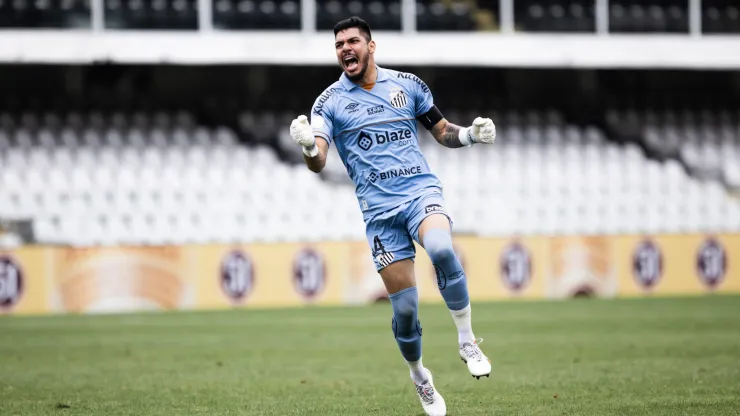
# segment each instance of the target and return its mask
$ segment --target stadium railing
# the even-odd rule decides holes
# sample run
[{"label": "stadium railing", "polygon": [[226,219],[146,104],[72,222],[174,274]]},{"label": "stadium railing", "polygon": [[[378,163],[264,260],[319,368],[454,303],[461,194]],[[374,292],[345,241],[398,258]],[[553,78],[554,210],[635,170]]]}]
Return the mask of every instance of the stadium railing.
[{"label": "stadium railing", "polygon": [[740,68],[740,33],[740,6],[721,0],[667,0],[663,1],[601,0],[518,0],[374,0],[369,2],[326,0],[67,0],[59,2],[20,0],[0,1],[0,56],[0,62],[80,63],[103,61],[131,63],[154,63],[333,64],[334,57],[325,37],[337,20],[357,14],[370,22],[383,49],[384,64],[567,67],[621,67]]}]

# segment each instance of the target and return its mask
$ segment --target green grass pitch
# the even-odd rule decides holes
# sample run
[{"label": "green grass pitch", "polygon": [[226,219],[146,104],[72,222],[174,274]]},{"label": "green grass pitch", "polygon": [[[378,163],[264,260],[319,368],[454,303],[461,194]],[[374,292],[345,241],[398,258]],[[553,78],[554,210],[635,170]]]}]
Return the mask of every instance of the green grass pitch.
[{"label": "green grass pitch", "polygon": [[[156,313],[128,315],[0,318],[0,415],[424,415],[390,330],[391,310],[387,303],[368,307]],[[740,296],[710,296],[699,298],[596,300],[479,303],[472,305],[475,334],[485,339],[481,347],[493,359],[494,371],[490,378],[473,379],[457,355],[456,335],[450,315],[443,304],[421,306],[424,364],[434,372],[436,385],[447,401],[449,415],[709,415],[740,415]]]}]

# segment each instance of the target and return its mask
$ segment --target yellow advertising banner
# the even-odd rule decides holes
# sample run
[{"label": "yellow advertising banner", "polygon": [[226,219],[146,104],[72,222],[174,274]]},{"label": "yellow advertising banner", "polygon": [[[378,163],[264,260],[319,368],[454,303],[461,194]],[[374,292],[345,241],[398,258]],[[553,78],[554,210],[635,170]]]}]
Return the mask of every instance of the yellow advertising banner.
[{"label": "yellow advertising banner", "polygon": [[[117,247],[75,248],[29,247],[0,251],[0,314],[93,313],[152,310],[286,307],[308,305],[364,304],[387,299],[387,293],[373,262],[370,248],[365,241],[348,242],[221,245],[168,247]],[[656,236],[576,236],[501,238],[454,237],[454,249],[465,268],[471,300],[566,298],[584,295],[600,297],[740,293],[740,235],[660,235]],[[415,273],[421,302],[442,302],[440,287],[447,285],[447,276],[436,271],[424,249],[416,245]]]},{"label": "yellow advertising banner", "polygon": [[616,251],[615,262],[620,269],[620,295],[625,296],[660,295],[680,295],[719,292],[719,293],[740,292],[740,235],[715,236],[693,235],[659,235],[654,237],[631,236],[619,237],[615,239]]},{"label": "yellow advertising banner", "polygon": [[613,261],[613,238],[605,236],[561,236],[550,238],[551,266],[547,280],[546,298],[565,298],[583,296],[612,297],[618,295],[618,273],[617,268]]},{"label": "yellow advertising banner", "polygon": [[[453,242],[455,251],[462,264],[466,274],[471,300],[481,300],[526,298],[540,298],[545,295],[546,279],[549,268],[548,238],[539,237],[514,239],[487,239],[472,237],[456,237]],[[347,282],[344,301],[350,304],[373,302],[387,297],[387,292],[372,260],[370,247],[364,241],[350,244],[350,250],[348,254],[351,259],[350,269],[347,274]],[[420,302],[441,302],[440,286],[446,285],[445,276],[439,276],[423,247],[416,245],[416,254],[414,266]]]},{"label": "yellow advertising banner", "polygon": [[43,247],[25,247],[20,249],[8,250],[0,250],[0,314],[38,314],[50,312],[49,291],[49,271],[51,250]]},{"label": "yellow advertising banner", "polygon": [[[545,282],[549,268],[550,257],[548,249],[548,239],[540,237],[531,237],[516,239],[507,239],[464,237],[456,237],[453,246],[467,277],[470,299],[475,300],[510,299],[519,298],[540,298],[544,296],[546,287]],[[417,246],[416,273],[421,301],[441,301],[439,287],[444,285],[443,277],[438,276],[429,258],[423,248]]]},{"label": "yellow advertising banner", "polygon": [[51,309],[60,312],[91,313],[148,310],[184,309],[194,306],[195,291],[188,270],[188,261],[180,247],[102,247],[85,249],[77,248],[61,248],[53,250]]},{"label": "yellow advertising banner", "polygon": [[343,292],[350,263],[347,243],[321,243],[317,244],[274,244],[191,247],[187,249],[193,259],[198,278],[195,287],[198,308],[256,307],[279,307],[311,304],[334,305],[343,303]]}]

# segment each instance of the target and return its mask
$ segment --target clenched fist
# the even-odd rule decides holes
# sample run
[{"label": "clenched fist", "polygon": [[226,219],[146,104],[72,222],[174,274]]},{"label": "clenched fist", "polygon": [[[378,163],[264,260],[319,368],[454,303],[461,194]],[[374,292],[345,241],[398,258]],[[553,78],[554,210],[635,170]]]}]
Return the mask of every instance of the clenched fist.
[{"label": "clenched fist", "polygon": [[303,152],[306,156],[315,157],[319,152],[319,150],[315,143],[315,138],[313,134],[312,129],[305,115],[300,115],[291,122],[290,133],[293,140],[303,148]]},{"label": "clenched fist", "polygon": [[477,117],[474,121],[470,131],[470,135],[472,136],[472,142],[476,143],[493,144],[495,140],[496,136],[496,130],[494,124],[490,118],[485,118]]},{"label": "clenched fist", "polygon": [[300,115],[291,122],[290,133],[296,143],[306,148],[310,148],[314,146],[315,142],[315,137],[313,136],[312,129],[305,115]]}]

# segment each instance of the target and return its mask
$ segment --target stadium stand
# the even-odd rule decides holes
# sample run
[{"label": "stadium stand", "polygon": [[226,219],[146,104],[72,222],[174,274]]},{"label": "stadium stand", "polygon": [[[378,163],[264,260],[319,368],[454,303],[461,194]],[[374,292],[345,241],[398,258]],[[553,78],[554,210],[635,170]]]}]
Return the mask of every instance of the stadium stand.
[{"label": "stadium stand", "polygon": [[401,5],[399,0],[378,0],[366,2],[356,1],[321,0],[317,2],[317,30],[331,30],[336,22],[351,15],[362,15],[369,23],[374,30],[383,31],[387,30],[396,31],[401,30]]},{"label": "stadium stand", "polygon": [[421,31],[469,31],[478,29],[476,20],[476,15],[478,12],[475,2],[463,1],[446,2],[433,0],[428,1],[417,2],[416,8],[417,16],[417,29]]},{"label": "stadium stand", "polygon": [[89,28],[91,24],[90,9],[90,1],[84,0],[0,0],[0,27],[11,28],[61,28],[70,29]]},{"label": "stadium stand", "polygon": [[641,32],[685,33],[689,32],[688,2],[680,0],[614,0],[610,2],[609,19],[610,30],[614,32],[628,32],[632,33]]},{"label": "stadium stand", "polygon": [[681,162],[692,176],[701,179],[721,182],[733,190],[740,190],[740,123],[736,122],[737,118],[728,111],[717,112],[704,111],[699,114],[688,112],[678,114],[668,111],[659,113],[653,112],[639,113],[633,110],[621,112],[612,110],[608,116],[610,127],[616,130],[621,125],[634,125],[639,129],[642,143],[649,154],[659,160],[675,160]]},{"label": "stadium stand", "polygon": [[[106,28],[137,30],[198,30],[198,0],[104,0],[104,23]],[[212,5],[212,23],[214,28],[222,30],[299,30],[301,26],[301,2],[297,0],[213,0]],[[609,30],[616,33],[660,32],[667,33],[687,33],[689,29],[687,0],[611,0],[609,4]],[[91,27],[91,13],[90,0],[0,0],[0,28],[38,28],[83,29]],[[594,0],[517,0],[514,4],[515,29],[526,32],[594,32],[596,28]],[[417,26],[418,31],[484,31],[499,30],[499,0],[420,0],[416,2]],[[318,30],[330,30],[335,22],[349,15],[363,15],[376,31],[401,31],[401,2],[397,0],[350,1],[320,0],[316,2],[316,22]],[[734,0],[703,0],[702,5],[702,31],[706,33],[740,33],[740,6]]]},{"label": "stadium stand", "polygon": [[271,30],[296,30],[300,28],[300,1],[262,1],[240,0],[218,0],[213,2],[213,20],[214,28],[236,30],[250,29]]},{"label": "stadium stand", "polygon": [[515,21],[518,30],[529,32],[593,32],[595,27],[594,2],[585,0],[573,1],[557,0],[559,1],[535,1],[515,2]]},{"label": "stadium stand", "polygon": [[198,28],[197,9],[197,0],[152,0],[148,1],[136,0],[105,0],[105,26],[113,29],[160,30],[194,30]]},{"label": "stadium stand", "polygon": [[702,28],[705,33],[740,33],[740,3],[733,0],[704,0],[702,3]]},{"label": "stadium stand", "polygon": [[[188,114],[71,114],[64,120],[58,116],[27,113],[18,118],[4,115],[0,135],[2,178],[0,186],[0,217],[12,219],[31,219],[39,242],[81,245],[148,244],[363,239],[361,216],[350,184],[322,180],[299,164],[283,160],[274,149],[265,145],[241,146],[236,132],[226,127],[208,128],[196,125]],[[422,141],[423,152],[446,186],[449,209],[456,218],[456,232],[484,235],[585,234],[740,231],[740,202],[727,194],[721,180],[737,185],[740,148],[736,125],[725,125],[718,131],[726,136],[721,143],[728,151],[723,159],[718,148],[692,146],[692,127],[645,126],[648,149],[656,150],[655,139],[679,134],[674,156],[661,161],[649,158],[635,142],[621,145],[607,139],[603,131],[593,126],[580,127],[563,122],[558,114],[545,115],[534,112],[498,117],[499,139],[496,146],[454,151],[441,147],[425,132]],[[283,128],[285,115],[261,116],[262,123],[272,123],[274,132]],[[327,164],[338,178],[345,173],[334,151]],[[318,208],[299,215],[292,207],[308,203]],[[712,129],[701,134],[719,134]],[[284,153],[296,150],[286,146]],[[459,114],[463,119],[474,114]]]},{"label": "stadium stand", "polygon": [[[215,241],[229,241],[234,238],[273,241],[296,236],[290,233],[292,223],[282,219],[306,220],[288,214],[291,206],[286,199],[289,183],[314,183],[318,179],[308,171],[277,163],[274,152],[265,148],[236,147],[236,138],[228,129],[208,130],[191,126],[188,116],[181,114],[171,126],[168,114],[139,114],[128,120],[121,113],[104,120],[99,114],[71,114],[57,136],[52,131],[61,120],[51,115],[40,121],[35,115],[26,114],[18,120],[3,116],[4,123],[19,126],[9,133],[4,129],[0,136],[3,158],[0,216],[11,219],[32,218],[36,221],[37,238],[44,243],[123,244],[138,242],[150,244]],[[320,201],[338,203],[331,189],[317,188],[326,192],[312,195]],[[276,183],[261,180],[252,182],[244,179],[270,176]],[[273,215],[278,207],[287,211],[282,217]],[[86,120],[81,130],[74,127],[82,119]],[[116,126],[122,123],[131,127],[121,131]],[[275,186],[283,189],[282,193],[269,192]]]},{"label": "stadium stand", "polygon": [[[193,242],[328,240],[364,238],[363,225],[351,185],[334,149],[326,170],[319,177],[308,172],[287,130],[291,119],[308,108],[322,87],[337,79],[334,69],[267,67],[235,68],[211,67],[201,72],[187,66],[151,71],[138,67],[94,65],[86,69],[62,69],[52,72],[42,67],[4,68],[0,101],[0,218],[32,221],[39,243],[106,244],[171,244]],[[547,71],[535,74],[529,70],[411,69],[433,86],[435,97],[451,120],[465,122],[494,112],[500,139],[494,147],[455,151],[438,146],[425,132],[422,148],[447,187],[449,204],[459,232],[492,235],[691,232],[740,231],[740,113],[732,109],[740,106],[726,91],[739,84],[732,75],[676,78],[664,73],[642,81],[635,73]],[[103,0],[105,28],[135,30],[198,30],[198,0]],[[301,0],[213,0],[212,21],[215,30],[301,30]],[[689,31],[689,3],[683,0],[610,0],[608,12],[609,31],[627,33],[684,33]],[[519,0],[514,3],[514,28],[521,32],[592,32],[597,30],[593,0]],[[418,31],[497,31],[500,24],[498,0],[420,0],[415,2]],[[6,28],[90,28],[89,0],[0,0],[0,26]],[[364,16],[376,31],[401,31],[401,0],[344,1],[320,0],[316,2],[316,29],[329,31],[339,19],[355,14]],[[738,5],[730,0],[706,0],[702,2],[702,31],[709,33],[740,33]],[[297,216],[290,207],[308,201],[320,208],[304,217]],[[283,81],[301,76],[304,88],[286,88]],[[99,84],[87,84],[94,73],[101,73]],[[692,109],[678,110],[683,103],[692,103]],[[331,218],[313,212],[333,211]]]}]

